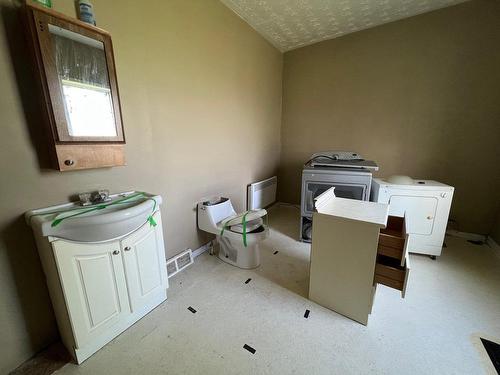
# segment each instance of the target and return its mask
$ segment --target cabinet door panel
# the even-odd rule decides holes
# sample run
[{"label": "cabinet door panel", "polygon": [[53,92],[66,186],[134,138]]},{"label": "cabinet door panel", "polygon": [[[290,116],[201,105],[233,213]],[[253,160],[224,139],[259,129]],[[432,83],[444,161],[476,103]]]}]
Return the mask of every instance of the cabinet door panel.
[{"label": "cabinet door panel", "polygon": [[119,254],[119,242],[104,244],[82,244],[63,241],[54,241],[53,246],[68,310],[71,317],[77,347],[81,347],[104,332],[131,312],[128,305],[126,287],[122,260]]},{"label": "cabinet door panel", "polygon": [[73,259],[76,261],[84,299],[89,316],[90,328],[94,329],[116,316],[120,313],[120,305],[118,292],[114,278],[114,271],[112,259],[109,253],[92,256],[77,256]]},{"label": "cabinet door panel", "polygon": [[134,244],[134,249],[133,253],[135,260],[138,279],[140,286],[140,292],[141,298],[145,296],[156,288],[160,287],[162,284],[159,255],[156,246],[156,235],[155,231],[151,231],[143,238]]},{"label": "cabinet door panel", "polygon": [[154,216],[157,225],[153,227],[148,223],[121,242],[121,246],[124,255],[125,271],[129,293],[132,311],[136,312],[144,308],[149,305],[150,301],[154,300],[161,294],[166,294],[167,283],[166,266],[160,215],[158,214]]},{"label": "cabinet door panel", "polygon": [[408,223],[408,229],[410,234],[431,235],[432,233],[435,217],[438,202],[435,197],[403,196],[393,195],[390,199],[390,214],[397,216],[405,216]]}]

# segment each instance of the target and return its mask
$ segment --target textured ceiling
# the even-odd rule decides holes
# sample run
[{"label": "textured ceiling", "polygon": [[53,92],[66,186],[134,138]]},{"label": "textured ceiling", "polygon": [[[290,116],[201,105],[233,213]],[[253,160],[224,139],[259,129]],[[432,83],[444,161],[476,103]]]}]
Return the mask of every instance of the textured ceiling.
[{"label": "textured ceiling", "polygon": [[464,2],[466,0],[220,0],[253,27],[258,32],[281,51],[286,51],[385,23],[427,12],[440,8]]}]

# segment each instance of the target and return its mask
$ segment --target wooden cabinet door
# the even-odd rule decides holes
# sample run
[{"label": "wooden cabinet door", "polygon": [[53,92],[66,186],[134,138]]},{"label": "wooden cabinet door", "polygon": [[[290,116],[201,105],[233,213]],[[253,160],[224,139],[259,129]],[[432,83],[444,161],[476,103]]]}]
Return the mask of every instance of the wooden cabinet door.
[{"label": "wooden cabinet door", "polygon": [[52,243],[63,290],[74,333],[77,348],[81,347],[105,333],[109,328],[127,317],[131,313],[128,301],[122,258],[120,252],[119,242],[113,242],[98,244],[84,244],[59,240]]},{"label": "wooden cabinet door", "polygon": [[109,142],[124,143],[124,136],[111,36],[105,31],[75,19],[69,18],[50,9],[34,5],[28,5],[29,16],[33,29],[33,44],[39,57],[38,64],[45,90],[44,98],[50,113],[49,119],[53,134],[58,142]]},{"label": "wooden cabinet door", "polygon": [[106,31],[48,8],[32,0],[25,0],[26,26],[34,59],[33,64],[37,71],[34,89],[39,88],[43,105],[43,115],[40,120],[49,136],[47,139],[53,167],[61,171],[118,166],[125,166],[124,147],[125,141],[115,64],[111,35]]},{"label": "wooden cabinet door", "polygon": [[142,310],[148,307],[162,296],[166,299],[166,291],[168,284],[166,270],[166,263],[160,214],[153,215],[157,225],[152,227],[149,222],[120,242],[125,266],[125,271],[132,311],[134,313]]}]

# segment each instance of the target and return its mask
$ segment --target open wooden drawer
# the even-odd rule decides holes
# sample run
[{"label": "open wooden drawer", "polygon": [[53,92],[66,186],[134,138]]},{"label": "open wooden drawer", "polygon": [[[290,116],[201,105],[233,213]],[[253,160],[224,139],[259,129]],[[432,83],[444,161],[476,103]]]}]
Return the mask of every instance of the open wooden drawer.
[{"label": "open wooden drawer", "polygon": [[405,262],[407,241],[408,237],[406,226],[406,221],[404,217],[388,216],[387,224],[386,228],[380,229],[377,253],[379,255],[385,256],[399,260],[401,266],[404,266]]},{"label": "open wooden drawer", "polygon": [[400,265],[397,259],[381,255],[377,256],[377,261],[375,267],[374,283],[382,284],[401,291],[402,298],[404,298],[405,294],[410,271],[409,259],[406,259],[404,267]]},{"label": "open wooden drawer", "polygon": [[401,291],[404,299],[410,268],[407,249],[408,236],[407,225],[404,217],[389,216],[386,228],[380,230],[377,254],[377,259],[375,267],[374,284],[379,283]]}]

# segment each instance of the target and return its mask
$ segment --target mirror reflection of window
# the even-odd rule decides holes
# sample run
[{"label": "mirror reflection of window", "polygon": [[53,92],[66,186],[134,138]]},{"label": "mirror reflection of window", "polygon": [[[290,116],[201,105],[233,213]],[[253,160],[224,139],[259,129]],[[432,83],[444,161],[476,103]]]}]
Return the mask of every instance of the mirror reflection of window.
[{"label": "mirror reflection of window", "polygon": [[61,84],[69,135],[77,137],[104,137],[117,135],[106,61],[103,43],[99,41],[50,24],[49,29],[53,37],[57,71]]}]

